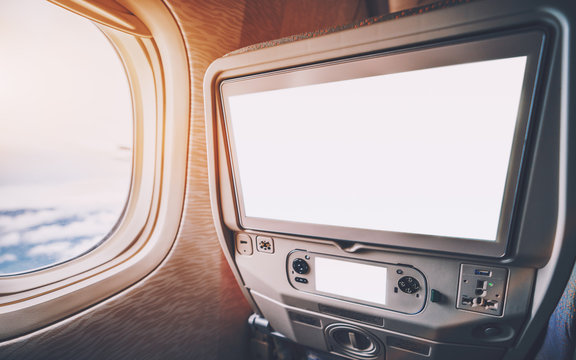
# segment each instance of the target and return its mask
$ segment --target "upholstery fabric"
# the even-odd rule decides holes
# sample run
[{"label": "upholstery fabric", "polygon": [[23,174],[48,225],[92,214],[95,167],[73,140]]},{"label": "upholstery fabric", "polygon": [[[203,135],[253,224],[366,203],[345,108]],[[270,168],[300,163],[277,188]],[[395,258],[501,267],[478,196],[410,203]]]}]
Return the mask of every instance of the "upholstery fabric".
[{"label": "upholstery fabric", "polygon": [[558,304],[551,316],[549,320],[543,344],[534,360],[572,360],[575,348],[576,323],[575,319],[576,315],[576,268],[574,266],[570,279]]}]

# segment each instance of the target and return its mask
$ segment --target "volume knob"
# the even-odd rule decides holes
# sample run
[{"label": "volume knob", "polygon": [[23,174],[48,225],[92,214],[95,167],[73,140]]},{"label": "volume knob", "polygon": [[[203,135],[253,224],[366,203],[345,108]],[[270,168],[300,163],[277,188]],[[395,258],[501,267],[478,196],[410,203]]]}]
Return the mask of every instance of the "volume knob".
[{"label": "volume knob", "polygon": [[308,273],[310,269],[308,264],[305,260],[301,258],[297,258],[292,262],[292,266],[293,270],[299,274],[306,274]]},{"label": "volume knob", "polygon": [[398,282],[398,286],[402,292],[409,294],[413,294],[419,291],[420,289],[420,285],[418,281],[414,278],[410,276],[403,276]]}]

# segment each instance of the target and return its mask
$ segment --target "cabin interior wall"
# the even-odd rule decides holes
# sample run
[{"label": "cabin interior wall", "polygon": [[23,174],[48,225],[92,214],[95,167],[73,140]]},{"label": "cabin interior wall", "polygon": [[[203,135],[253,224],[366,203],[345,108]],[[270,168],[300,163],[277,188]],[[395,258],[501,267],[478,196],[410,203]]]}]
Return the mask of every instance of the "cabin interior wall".
[{"label": "cabin interior wall", "polygon": [[220,249],[212,220],[208,186],[202,86],[204,72],[212,61],[235,49],[255,43],[290,35],[353,22],[388,11],[388,3],[384,0],[317,0],[164,0],[173,13],[185,37],[192,77],[191,127],[186,198],[182,224],[173,249],[159,268],[137,284],[115,296],[87,310],[47,328],[0,345],[0,359],[246,359],[248,339],[246,320],[251,310],[244,299]]}]

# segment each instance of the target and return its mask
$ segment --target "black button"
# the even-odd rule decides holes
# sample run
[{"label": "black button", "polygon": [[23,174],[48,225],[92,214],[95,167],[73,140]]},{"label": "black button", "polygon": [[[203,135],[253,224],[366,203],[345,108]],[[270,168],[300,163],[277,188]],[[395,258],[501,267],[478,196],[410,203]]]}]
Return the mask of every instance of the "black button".
[{"label": "black button", "polygon": [[484,336],[490,337],[499,335],[501,333],[501,329],[497,327],[489,326],[487,327],[485,327],[482,331]]},{"label": "black button", "polygon": [[417,293],[420,289],[420,285],[418,281],[414,278],[410,276],[403,276],[398,282],[398,286],[402,292],[409,294]]},{"label": "black button", "polygon": [[292,266],[292,267],[296,273],[301,274],[307,274],[309,271],[309,266],[307,262],[302,258],[298,258],[293,261]]},{"label": "black button", "polygon": [[308,282],[309,281],[305,278],[300,277],[296,277],[295,280],[297,282],[307,284]]}]

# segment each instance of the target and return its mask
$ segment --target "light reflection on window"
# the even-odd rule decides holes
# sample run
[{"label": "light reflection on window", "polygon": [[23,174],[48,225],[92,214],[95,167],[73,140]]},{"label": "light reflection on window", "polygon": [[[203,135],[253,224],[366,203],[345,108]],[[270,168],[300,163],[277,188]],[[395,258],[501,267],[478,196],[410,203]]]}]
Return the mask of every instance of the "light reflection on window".
[{"label": "light reflection on window", "polygon": [[19,273],[33,270],[71,259],[93,248],[113,229],[121,214],[128,196],[131,174],[132,142],[132,110],[129,85],[121,62],[112,46],[100,30],[89,21],[47,2],[39,0],[1,0],[0,5],[0,274]]}]

